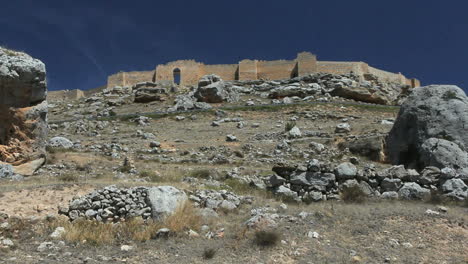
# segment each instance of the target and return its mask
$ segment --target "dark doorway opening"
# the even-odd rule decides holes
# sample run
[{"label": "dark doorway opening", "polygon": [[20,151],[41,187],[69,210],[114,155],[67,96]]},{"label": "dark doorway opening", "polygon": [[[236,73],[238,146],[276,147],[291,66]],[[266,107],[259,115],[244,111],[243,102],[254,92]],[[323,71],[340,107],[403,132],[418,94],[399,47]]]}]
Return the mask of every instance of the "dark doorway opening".
[{"label": "dark doorway opening", "polygon": [[181,72],[179,68],[175,68],[173,71],[173,79],[175,84],[179,85],[181,81]]}]

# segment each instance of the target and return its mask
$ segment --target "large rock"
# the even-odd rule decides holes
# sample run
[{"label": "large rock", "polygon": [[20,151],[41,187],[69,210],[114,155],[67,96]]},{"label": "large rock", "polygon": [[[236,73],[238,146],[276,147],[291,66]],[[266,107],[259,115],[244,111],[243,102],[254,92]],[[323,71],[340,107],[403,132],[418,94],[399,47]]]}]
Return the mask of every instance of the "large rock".
[{"label": "large rock", "polygon": [[72,143],[69,139],[62,137],[54,137],[50,139],[48,143],[48,146],[55,148],[60,148],[69,149],[73,147],[73,141]]},{"label": "large rock", "polygon": [[413,182],[408,182],[403,185],[398,192],[399,197],[403,199],[409,199],[407,200],[416,199],[422,199],[430,195],[430,190],[422,187],[418,184]]},{"label": "large rock", "polygon": [[[413,168],[421,169],[433,162],[437,161],[438,166],[446,167],[455,164],[440,164],[454,159],[443,157],[447,154],[446,149],[450,144],[440,141],[437,143],[439,150],[431,154],[429,158],[421,158],[422,153],[427,153],[427,148],[421,147],[428,139],[432,138],[445,139],[457,145],[461,151],[466,151],[468,144],[468,133],[465,132],[468,125],[468,99],[462,89],[456,86],[450,85],[431,85],[413,89],[412,92],[401,108],[395,123],[387,138],[387,151],[389,161],[394,164],[402,164],[408,167]],[[452,145],[449,149],[455,149]],[[431,140],[430,145],[434,145]]]},{"label": "large rock", "polygon": [[463,200],[467,198],[468,196],[468,186],[460,179],[449,179],[443,184],[442,185],[440,189],[445,193],[445,196],[458,200]]},{"label": "large rock", "polygon": [[332,91],[332,95],[364,102],[387,105],[393,104],[393,103],[396,98],[396,96],[393,97],[380,90],[376,89],[371,89],[364,87],[354,87],[346,86],[342,85],[337,87]]},{"label": "large rock", "polygon": [[357,172],[357,170],[356,166],[349,162],[345,162],[340,164],[335,168],[335,174],[337,179],[340,180],[352,179],[356,176]]},{"label": "large rock", "polygon": [[464,151],[456,144],[447,140],[434,138],[430,138],[426,140],[420,148],[419,153],[420,157],[419,162],[427,166],[432,166],[440,168],[448,167],[457,169],[462,168],[468,168],[468,153]]},{"label": "large rock", "polygon": [[188,199],[187,195],[182,191],[174,187],[170,186],[156,186],[148,189],[148,202],[152,210],[152,217],[155,219],[161,219],[165,217],[174,213],[176,209],[183,205]]},{"label": "large rock", "polygon": [[385,155],[384,152],[384,136],[371,136],[365,137],[358,138],[354,140],[348,140],[342,143],[338,146],[343,149],[348,148],[352,153],[357,154],[368,157],[372,160],[377,161],[382,161]]},{"label": "large rock", "polygon": [[149,82],[142,82],[144,83],[139,83],[133,86],[133,90],[135,91],[135,95],[134,102],[141,103],[146,103],[154,101],[165,101],[167,97],[167,93],[166,89],[161,87],[157,87],[158,84]]},{"label": "large rock", "polygon": [[203,76],[199,82],[198,87],[194,94],[194,96],[198,101],[208,103],[221,103],[226,101],[230,102],[238,100],[238,94],[233,90],[229,87],[226,84],[219,76],[211,74],[213,75],[209,75]]},{"label": "large rock", "polygon": [[46,137],[48,131],[47,124],[47,106],[46,97],[47,95],[45,65],[40,61],[31,57],[24,53],[12,51],[0,48],[0,158],[0,162],[4,162],[17,165],[40,158],[45,154]]},{"label": "large rock", "polygon": [[12,166],[9,164],[0,163],[0,179],[5,178],[11,178],[14,174],[13,170],[13,166]]}]

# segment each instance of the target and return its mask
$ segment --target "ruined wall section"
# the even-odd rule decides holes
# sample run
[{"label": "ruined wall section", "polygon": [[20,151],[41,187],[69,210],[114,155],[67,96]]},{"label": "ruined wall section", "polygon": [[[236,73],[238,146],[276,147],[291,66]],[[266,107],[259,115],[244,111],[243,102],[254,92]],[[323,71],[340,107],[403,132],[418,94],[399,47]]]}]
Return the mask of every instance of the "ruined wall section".
[{"label": "ruined wall section", "polygon": [[120,72],[109,76],[107,82],[107,88],[111,88],[117,86],[123,86],[125,81],[125,72]]},{"label": "ruined wall section", "polygon": [[228,81],[237,80],[238,78],[238,73],[239,65],[237,64],[221,64],[217,65],[204,65],[204,73],[201,75],[211,74],[215,74],[221,77],[221,79]]},{"label": "ruined wall section", "polygon": [[256,80],[258,79],[257,66],[257,60],[250,60],[246,59],[239,62],[239,80]]},{"label": "ruined wall section", "polygon": [[317,64],[317,60],[316,55],[313,54],[309,52],[303,52],[299,53],[296,60],[297,62],[297,76],[303,76],[311,74],[317,72],[318,67]]},{"label": "ruined wall section", "polygon": [[154,81],[154,76],[155,72],[153,71],[134,71],[132,72],[126,72],[125,74],[124,85],[122,86],[132,86],[135,84],[142,82],[150,82]]},{"label": "ruined wall section", "polygon": [[297,62],[290,60],[277,60],[273,61],[257,61],[257,78],[259,79],[274,80],[291,78]]},{"label": "ruined wall section", "polygon": [[368,68],[368,72],[366,73],[372,74],[376,76],[381,80],[386,81],[403,84],[407,84],[407,80],[405,76],[400,73],[393,73],[374,68],[374,67],[369,66]]},{"label": "ruined wall section", "polygon": [[362,76],[363,74],[367,72],[367,64],[366,64],[362,62],[346,62],[326,61],[318,61],[317,64],[317,71],[320,72],[336,74],[346,74],[351,72],[351,71],[357,74]]},{"label": "ruined wall section", "polygon": [[204,65],[193,60],[180,60],[172,62],[162,65],[158,65],[156,68],[155,81],[174,81],[174,70],[178,68],[180,71],[180,85],[193,85],[197,84],[199,79],[203,76],[204,69],[203,68]]}]

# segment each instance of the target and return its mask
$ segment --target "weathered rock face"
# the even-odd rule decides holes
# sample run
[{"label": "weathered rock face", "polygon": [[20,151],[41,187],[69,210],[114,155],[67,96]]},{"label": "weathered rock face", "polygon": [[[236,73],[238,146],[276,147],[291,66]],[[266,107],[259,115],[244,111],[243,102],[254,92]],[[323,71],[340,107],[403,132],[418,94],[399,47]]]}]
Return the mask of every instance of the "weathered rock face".
[{"label": "weathered rock face", "polygon": [[213,75],[207,75],[202,77],[199,82],[198,87],[194,94],[194,96],[197,100],[201,102],[212,103],[221,103],[225,101],[231,102],[238,100],[238,94],[231,89],[219,76],[211,74]]},{"label": "weathered rock face", "polygon": [[31,57],[24,53],[12,51],[0,48],[0,156],[0,161],[17,165],[37,159],[44,154],[47,134],[47,106],[46,97],[47,95],[45,65],[40,61]]},{"label": "weathered rock face", "polygon": [[[456,148],[458,152],[466,152],[468,145],[468,99],[463,90],[456,86],[450,85],[431,85],[425,87],[415,88],[402,106],[397,119],[387,138],[387,150],[389,161],[394,164],[402,164],[411,168],[420,168],[433,165],[440,168],[445,167],[452,167],[456,169],[467,161],[455,161],[459,158],[451,158],[446,155],[455,155],[455,153],[448,151],[447,146],[451,149]],[[429,150],[430,146],[439,146],[437,151]],[[435,138],[430,142],[424,143],[431,138]],[[432,142],[438,138],[438,142]],[[445,142],[440,142],[441,138]],[[426,147],[421,147],[425,144]],[[455,162],[448,162],[451,160]]]},{"label": "weathered rock face", "polygon": [[145,82],[143,83],[139,83],[132,87],[135,92],[135,95],[134,102],[141,103],[146,103],[154,101],[165,101],[167,96],[167,92],[165,88],[159,87],[158,88],[158,84],[149,82]]}]

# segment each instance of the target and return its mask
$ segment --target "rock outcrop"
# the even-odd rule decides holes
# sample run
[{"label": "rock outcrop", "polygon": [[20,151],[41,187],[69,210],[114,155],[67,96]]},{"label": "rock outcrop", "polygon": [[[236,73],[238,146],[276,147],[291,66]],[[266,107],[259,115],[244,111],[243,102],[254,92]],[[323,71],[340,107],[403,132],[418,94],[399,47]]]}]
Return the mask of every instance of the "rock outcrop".
[{"label": "rock outcrop", "polygon": [[47,113],[48,109],[46,100],[47,94],[45,65],[39,60],[35,59],[24,53],[0,48],[0,158],[0,162],[4,162],[9,163],[15,166],[33,161],[41,158],[45,152],[46,139],[48,130],[47,125]]},{"label": "rock outcrop", "polygon": [[219,76],[213,74],[207,75],[202,77],[199,82],[198,87],[194,94],[195,98],[200,102],[213,103],[221,103],[226,101],[230,102],[238,100],[238,96],[236,92],[235,92],[228,86],[225,83]]},{"label": "rock outcrop", "polygon": [[415,88],[402,106],[395,123],[387,138],[386,144],[389,161],[394,164],[402,164],[410,168],[415,168],[420,169],[427,166],[436,166],[440,168],[447,167],[451,167],[455,169],[465,169],[468,163],[466,151],[468,147],[468,99],[463,90],[456,86],[450,85],[431,85],[425,87]]}]

